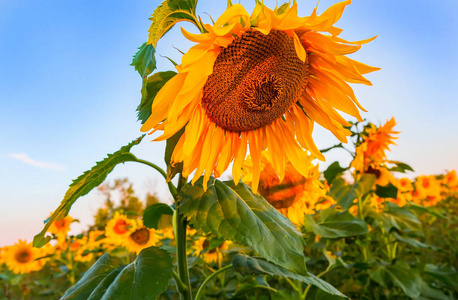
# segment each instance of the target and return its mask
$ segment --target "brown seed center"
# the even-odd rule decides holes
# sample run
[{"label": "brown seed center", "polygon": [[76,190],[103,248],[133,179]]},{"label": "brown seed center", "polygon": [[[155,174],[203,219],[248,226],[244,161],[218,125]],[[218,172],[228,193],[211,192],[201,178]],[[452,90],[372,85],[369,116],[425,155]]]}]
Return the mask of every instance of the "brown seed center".
[{"label": "brown seed center", "polygon": [[202,105],[211,121],[226,130],[236,132],[246,131],[262,127],[271,123],[288,111],[296,101],[307,84],[308,78],[308,62],[304,63],[298,58],[295,48],[293,38],[282,31],[272,30],[267,36],[257,31],[249,30],[235,40],[219,54],[213,67],[213,72],[208,78],[203,89]]},{"label": "brown seed center", "polygon": [[24,250],[19,252],[18,251],[15,255],[15,258],[17,262],[22,263],[27,263],[31,261],[32,259],[32,253],[28,250]]},{"label": "brown seed center", "polygon": [[135,243],[141,245],[145,245],[148,241],[149,240],[150,234],[149,230],[144,227],[142,228],[137,230],[130,235],[130,236]]}]

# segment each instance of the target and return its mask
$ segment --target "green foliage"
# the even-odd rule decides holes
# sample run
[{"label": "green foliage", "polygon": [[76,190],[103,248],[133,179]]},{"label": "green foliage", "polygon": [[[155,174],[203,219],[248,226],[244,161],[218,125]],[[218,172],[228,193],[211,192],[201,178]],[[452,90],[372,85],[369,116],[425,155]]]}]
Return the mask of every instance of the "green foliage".
[{"label": "green foliage", "polygon": [[104,254],[78,282],[73,287],[66,291],[62,299],[76,299],[101,300],[109,299],[130,300],[153,299],[165,290],[169,281],[172,277],[172,260],[170,255],[164,250],[154,247],[150,247],[141,251],[138,257],[130,264],[126,266],[114,267],[108,254]]},{"label": "green foliage", "polygon": [[159,222],[161,218],[164,214],[167,215],[173,215],[173,210],[169,205],[162,203],[156,203],[152,205],[147,207],[144,212],[143,217],[143,223],[146,227],[150,228],[159,229]]},{"label": "green foliage", "polygon": [[333,295],[337,295],[343,297],[347,297],[341,293],[330,284],[323,280],[315,276],[310,274],[306,276],[296,274],[282,267],[273,264],[269,262],[262,258],[252,257],[248,256],[244,254],[236,254],[233,260],[233,263],[235,270],[243,275],[263,275],[278,276],[285,277],[298,280],[306,284],[310,284],[315,286],[328,293]]},{"label": "green foliage", "polygon": [[200,25],[197,21],[195,12],[197,3],[197,0],[166,0],[159,6],[155,10],[150,19],[152,23],[149,29],[149,37],[148,44],[150,44],[154,47],[156,47],[157,43],[162,36],[166,33],[177,23],[181,21],[189,21],[193,23],[198,27]]},{"label": "green foliage", "polygon": [[151,114],[151,110],[154,99],[161,88],[172,78],[177,74],[173,71],[167,71],[165,72],[158,72],[149,77],[144,80],[142,88],[142,96],[140,104],[137,108],[138,115],[138,120],[143,124],[149,118]]},{"label": "green foliage", "polygon": [[140,143],[144,136],[141,137],[133,141],[116,152],[108,155],[105,159],[99,162],[90,170],[83,173],[83,174],[73,181],[66,193],[60,205],[53,213],[46,223],[42,231],[34,237],[33,244],[36,247],[41,247],[47,243],[51,238],[50,236],[44,237],[47,231],[52,222],[60,220],[66,216],[74,202],[80,197],[85,195],[91,191],[94,188],[101,184],[116,165],[129,161],[135,161],[136,157],[129,151],[134,145],[138,145]]},{"label": "green foliage", "polygon": [[307,274],[305,266],[305,259],[303,254],[304,242],[300,234],[291,222],[277,211],[263,197],[253,194],[250,187],[243,183],[236,185],[232,182],[223,182],[210,178],[206,192],[203,188],[203,178],[200,178],[194,185],[188,184],[183,187],[179,195],[180,209],[185,216],[189,218],[191,223],[197,228],[202,228],[204,232],[208,233],[212,232],[217,238],[221,237],[250,246],[258,253],[268,260],[299,274]]},{"label": "green foliage", "polygon": [[391,183],[388,183],[388,184],[384,186],[376,185],[376,189],[375,192],[378,197],[385,198],[390,198],[395,199],[397,198],[398,188]]},{"label": "green foliage", "polygon": [[334,179],[340,175],[346,170],[349,168],[342,168],[339,163],[337,161],[333,163],[323,172],[324,176],[328,183],[332,183]]},{"label": "green foliage", "polygon": [[371,191],[371,190],[375,184],[376,179],[375,175],[371,174],[364,174],[357,182],[352,185],[347,185],[343,178],[339,178],[334,181],[331,187],[330,196],[336,200],[342,208],[347,209],[352,206],[355,199],[361,199],[362,196]]},{"label": "green foliage", "polygon": [[382,223],[386,230],[390,231],[393,227],[402,232],[413,232],[422,233],[422,225],[418,218],[406,207],[402,207],[390,202],[386,202],[386,208],[383,212],[379,212],[371,211],[370,214],[374,219]]},{"label": "green foliage", "polygon": [[369,270],[368,273],[372,279],[381,285],[387,288],[390,288],[392,284],[402,289],[406,295],[414,299],[420,296],[422,284],[422,280],[419,274],[418,270],[412,269],[406,264],[400,265],[380,266],[375,270]]},{"label": "green foliage", "polygon": [[155,48],[150,44],[144,43],[137,49],[139,49],[133,58],[131,65],[135,67],[135,70],[137,70],[142,78],[146,77],[150,74],[156,69]]},{"label": "green foliage", "polygon": [[406,173],[406,171],[412,171],[413,173],[414,169],[412,167],[407,164],[401,162],[395,161],[390,161],[388,162],[395,165],[395,166],[391,168],[388,169],[389,171],[396,172]]},{"label": "green foliage", "polygon": [[320,212],[321,218],[319,222],[316,224],[311,215],[305,215],[305,226],[308,232],[313,232],[319,236],[326,238],[337,238],[354,236],[366,234],[368,230],[367,224],[362,220],[355,217],[347,211],[338,211],[334,208],[330,208]]}]

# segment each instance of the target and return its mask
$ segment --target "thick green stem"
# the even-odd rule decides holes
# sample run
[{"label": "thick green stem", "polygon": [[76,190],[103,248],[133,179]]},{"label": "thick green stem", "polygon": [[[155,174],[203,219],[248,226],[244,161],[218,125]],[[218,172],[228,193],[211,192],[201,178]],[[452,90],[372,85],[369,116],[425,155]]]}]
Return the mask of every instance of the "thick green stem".
[{"label": "thick green stem", "polygon": [[216,276],[222,272],[234,266],[231,264],[222,268],[221,268],[213,273],[205,279],[205,280],[200,287],[196,295],[195,300],[199,300],[202,296],[203,294],[204,288],[207,284],[209,282]]},{"label": "thick green stem", "polygon": [[[185,216],[181,214],[179,205],[180,204],[176,203],[176,210],[174,213],[174,226],[176,245],[177,265],[178,271],[178,275],[182,283],[187,287],[186,290],[182,289],[178,289],[181,295],[184,300],[192,300],[192,294],[189,276],[189,271],[188,269],[186,248],[187,244],[186,236],[187,224],[187,220]],[[187,180],[180,173],[178,185],[178,193]],[[175,196],[175,202],[177,199]]]}]

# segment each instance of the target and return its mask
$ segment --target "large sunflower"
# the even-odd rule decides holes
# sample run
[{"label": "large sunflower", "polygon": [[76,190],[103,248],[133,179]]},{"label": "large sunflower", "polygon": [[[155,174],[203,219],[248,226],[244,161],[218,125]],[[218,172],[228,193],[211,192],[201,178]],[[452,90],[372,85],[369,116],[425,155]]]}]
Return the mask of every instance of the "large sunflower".
[{"label": "large sunflower", "polygon": [[272,10],[259,2],[250,16],[240,3],[230,6],[213,25],[205,24],[206,33],[192,34],[182,29],[184,36],[197,44],[183,55],[181,65],[177,65],[178,74],[166,83],[154,99],[151,115],[142,127],[141,131],[160,130],[164,133],[155,140],[166,140],[186,126],[172,156],[172,163],[183,162],[183,175],[187,177],[195,170],[193,184],[204,172],[204,185],[213,172],[216,177],[221,175],[233,160],[232,174],[235,182],[239,181],[241,167],[248,150],[253,159],[253,191],[257,191],[260,173],[259,158],[262,150],[268,149],[275,158],[274,165],[275,170],[281,177],[288,161],[305,177],[308,170],[302,162],[308,158],[308,150],[316,157],[324,159],[312,140],[311,134],[315,122],[330,130],[341,142],[346,142],[346,137],[350,132],[342,126],[350,125],[339,115],[336,109],[362,120],[358,108],[362,109],[348,83],[372,84],[361,75],[378,69],[353,60],[345,56],[360,49],[361,45],[372,40],[349,42],[338,37],[342,30],[332,25],[340,19],[344,9],[351,1],[344,1],[333,6],[318,16],[315,9],[309,17],[298,17],[296,4],[282,11]]}]

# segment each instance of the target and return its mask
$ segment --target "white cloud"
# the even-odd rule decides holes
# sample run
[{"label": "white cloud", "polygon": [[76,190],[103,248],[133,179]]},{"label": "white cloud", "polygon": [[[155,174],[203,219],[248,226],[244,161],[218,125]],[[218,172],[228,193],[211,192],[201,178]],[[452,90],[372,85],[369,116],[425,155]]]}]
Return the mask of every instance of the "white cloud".
[{"label": "white cloud", "polygon": [[27,154],[23,153],[11,153],[9,156],[13,158],[21,161],[27,164],[44,169],[50,169],[63,171],[65,168],[63,165],[52,163],[37,161],[29,157],[28,156]]}]

